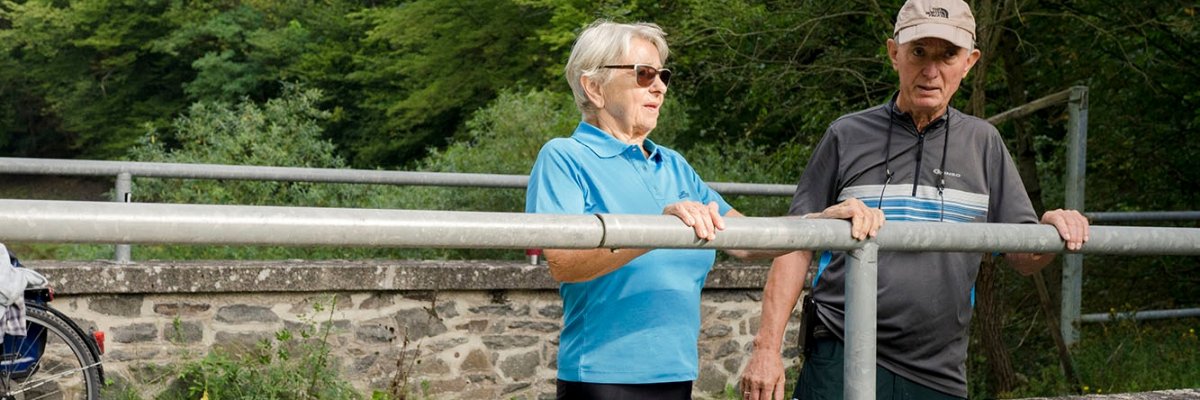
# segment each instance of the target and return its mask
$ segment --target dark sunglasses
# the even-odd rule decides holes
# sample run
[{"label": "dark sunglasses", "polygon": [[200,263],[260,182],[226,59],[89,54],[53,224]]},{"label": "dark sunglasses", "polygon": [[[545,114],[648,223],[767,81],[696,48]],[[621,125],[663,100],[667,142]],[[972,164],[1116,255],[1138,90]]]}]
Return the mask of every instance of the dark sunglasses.
[{"label": "dark sunglasses", "polygon": [[605,65],[601,68],[618,69],[631,69],[635,71],[637,84],[641,87],[648,87],[652,85],[656,77],[660,77],[664,85],[669,85],[670,78],[672,73],[669,69],[659,69],[649,65],[643,64],[633,64],[629,65]]}]

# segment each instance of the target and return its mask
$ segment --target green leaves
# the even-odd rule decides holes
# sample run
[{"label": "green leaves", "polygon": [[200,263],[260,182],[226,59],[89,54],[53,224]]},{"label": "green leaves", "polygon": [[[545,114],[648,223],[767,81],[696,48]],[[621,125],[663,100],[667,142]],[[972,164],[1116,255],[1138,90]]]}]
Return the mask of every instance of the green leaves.
[{"label": "green leaves", "polygon": [[545,10],[504,0],[487,0],[469,3],[447,0],[425,0],[408,3],[401,7],[369,10],[361,14],[368,26],[364,43],[372,51],[356,58],[358,68],[349,77],[363,87],[361,108],[384,119],[376,128],[387,140],[374,139],[366,143],[352,143],[362,159],[355,162],[397,164],[422,153],[426,146],[441,146],[447,143],[469,113],[487,103],[503,88],[519,85],[525,82],[542,82],[544,77],[538,72],[545,60],[530,56],[542,52],[533,30],[545,24],[550,16]]},{"label": "green leaves", "polygon": [[[646,2],[563,0],[484,0],[467,3],[448,0],[361,2],[334,0],[319,2],[100,0],[69,2],[35,0],[0,2],[0,150],[13,156],[120,158],[136,145],[146,128],[167,131],[178,116],[195,112],[193,104],[263,103],[284,96],[287,81],[324,93],[314,106],[330,113],[313,123],[345,164],[361,168],[409,168],[433,165],[424,157],[457,157],[450,147],[461,141],[487,142],[469,122],[473,114],[507,93],[568,94],[561,70],[579,30],[599,17],[622,22],[653,21],[665,28],[673,51],[669,64],[676,73],[666,109],[670,115],[653,135],[683,151],[712,142],[744,143],[753,148],[812,145],[837,116],[886,101],[896,88],[896,78],[884,51],[899,0],[826,2],[788,0],[764,2],[743,0]],[[1195,5],[1185,2],[1153,3],[997,1],[977,3],[980,25],[1011,33],[1016,63],[993,62],[981,80],[988,114],[1012,108],[1009,89],[1025,92],[1030,100],[1081,83],[1093,88],[1091,186],[1099,208],[1195,208],[1199,169],[1191,167],[1200,147],[1185,134],[1200,125],[1200,60],[1190,50],[1200,45]],[[1063,114],[1047,112],[1026,118],[1026,127],[1043,145],[1035,152],[1045,175],[1059,175]],[[1026,85],[1011,84],[1000,65],[1021,67]],[[512,159],[490,165],[514,165],[526,152],[510,152]],[[994,22],[988,16],[1018,15]],[[1017,7],[1009,15],[998,7]]]},{"label": "green leaves", "polygon": [[[295,86],[287,86],[282,97],[267,101],[263,107],[247,100],[234,105],[216,102],[204,102],[193,105],[187,114],[176,119],[171,130],[150,129],[131,153],[133,160],[160,162],[329,168],[343,168],[346,164],[336,154],[334,145],[321,137],[321,122],[330,115],[316,107],[321,95],[318,90],[305,90]],[[138,193],[146,193],[149,200],[182,203],[207,204],[292,204],[325,205],[341,196],[310,184],[245,181],[233,182],[165,180],[138,180]]]}]

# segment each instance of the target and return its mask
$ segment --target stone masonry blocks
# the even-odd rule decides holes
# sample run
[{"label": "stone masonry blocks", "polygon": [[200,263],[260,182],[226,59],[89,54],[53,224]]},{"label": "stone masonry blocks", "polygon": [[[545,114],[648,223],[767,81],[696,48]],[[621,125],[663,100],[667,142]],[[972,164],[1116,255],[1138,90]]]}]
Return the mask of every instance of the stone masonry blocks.
[{"label": "stone masonry blocks", "polygon": [[[138,289],[140,280],[155,281],[152,266],[102,266],[104,279],[112,280],[123,274],[117,268],[130,268],[139,272],[125,272],[139,281],[114,282],[131,294],[66,292],[56,301],[70,317],[108,332],[108,353],[105,357],[106,373],[136,383],[149,366],[171,366],[200,358],[213,349],[243,353],[255,351],[259,342],[273,340],[280,329],[298,330],[315,325],[330,327],[329,346],[344,378],[368,396],[370,389],[384,389],[398,378],[397,364],[409,365],[410,373],[402,378],[424,398],[439,399],[494,398],[544,399],[554,397],[559,333],[562,328],[562,307],[555,283],[537,283],[533,289],[488,288],[473,280],[458,286],[406,288],[370,286],[376,281],[359,279],[362,289],[330,288],[350,282],[360,265],[374,277],[379,268],[363,262],[319,263],[290,261],[274,263],[261,262],[220,268],[274,268],[268,278],[291,280],[291,291],[229,289],[236,282],[250,282],[260,274],[241,272],[240,280],[224,282],[224,291],[193,287],[192,282],[163,281],[158,290]],[[700,375],[695,386],[695,398],[720,398],[726,386],[735,384],[749,354],[748,349],[759,324],[759,281],[740,288],[705,289],[702,302]],[[290,268],[304,269],[303,276],[349,275],[336,281],[288,279]],[[794,320],[789,325],[785,354],[796,355]],[[426,262],[413,273],[422,274],[441,264]],[[139,386],[144,398],[157,394],[152,386]],[[182,264],[161,267],[162,272],[193,267]],[[219,280],[212,267],[195,267]],[[322,312],[314,312],[312,304],[326,304]],[[507,285],[517,281],[495,279],[493,283]],[[69,279],[85,279],[89,275],[80,272]],[[338,305],[331,310],[327,299],[336,299]],[[187,271],[173,271],[174,276],[187,277]],[[445,276],[428,282],[450,282]],[[792,357],[784,359],[789,365],[797,361]],[[74,274],[78,266],[63,269]],[[448,270],[458,274],[460,265]],[[714,269],[713,274],[732,274]],[[103,283],[88,284],[103,289]]]}]

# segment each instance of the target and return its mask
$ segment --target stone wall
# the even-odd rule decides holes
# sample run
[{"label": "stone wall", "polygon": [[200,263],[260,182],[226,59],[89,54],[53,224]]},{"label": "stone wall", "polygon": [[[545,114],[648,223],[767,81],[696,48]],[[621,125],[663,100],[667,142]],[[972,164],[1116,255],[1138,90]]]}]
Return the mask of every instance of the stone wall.
[{"label": "stone wall", "polygon": [[[180,361],[199,358],[215,347],[235,352],[255,352],[256,344],[285,329],[295,333],[324,323],[333,326],[328,342],[342,375],[362,391],[385,390],[397,377],[397,371],[412,368],[406,379],[414,391],[435,399],[480,398],[553,399],[558,337],[563,309],[555,286],[543,267],[511,262],[387,261],[138,263],[134,264],[29,262],[30,266],[48,275],[59,295],[52,304],[86,328],[101,329],[107,333],[106,374],[149,392],[169,384]],[[700,335],[700,376],[695,385],[697,397],[721,397],[727,385],[735,385],[758,326],[762,284],[766,270],[764,265],[720,264],[714,268],[702,298],[702,325]],[[797,326],[793,319],[786,342],[794,344]],[[789,362],[794,361],[797,350],[792,345],[785,349]]]}]

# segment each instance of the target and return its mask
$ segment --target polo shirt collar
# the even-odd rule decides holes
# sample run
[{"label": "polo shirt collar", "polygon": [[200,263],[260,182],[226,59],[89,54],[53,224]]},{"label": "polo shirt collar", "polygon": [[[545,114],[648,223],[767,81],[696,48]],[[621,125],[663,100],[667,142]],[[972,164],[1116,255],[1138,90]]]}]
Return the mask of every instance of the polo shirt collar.
[{"label": "polo shirt collar", "polygon": [[[621,141],[604,131],[582,120],[571,137],[592,151],[598,156],[602,158],[610,158],[631,150],[629,148],[636,148],[636,145],[628,144]],[[658,159],[660,155],[658,146],[648,138],[643,141],[643,146],[650,155],[650,159]]]}]

